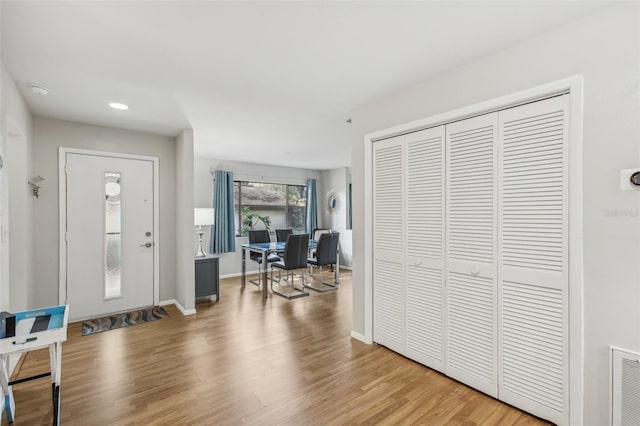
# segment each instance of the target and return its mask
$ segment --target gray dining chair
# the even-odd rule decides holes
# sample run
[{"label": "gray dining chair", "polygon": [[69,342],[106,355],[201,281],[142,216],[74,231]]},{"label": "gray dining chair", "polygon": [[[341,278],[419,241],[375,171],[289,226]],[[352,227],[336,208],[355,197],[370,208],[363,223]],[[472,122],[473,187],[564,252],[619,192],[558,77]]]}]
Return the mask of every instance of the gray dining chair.
[{"label": "gray dining chair", "polygon": [[[290,234],[287,239],[282,260],[271,263],[271,289],[273,293],[288,299],[292,299],[307,296],[310,294],[305,290],[305,270],[307,266],[307,257],[309,241],[309,234]],[[273,275],[274,269],[285,270],[290,279],[290,285],[285,285],[280,281],[275,281]],[[301,287],[295,287],[293,271],[300,270]],[[291,288],[292,293],[287,294],[283,292],[285,287]],[[278,288],[274,290],[274,282]]]},{"label": "gray dining chair", "polygon": [[[315,228],[311,233],[310,238],[318,243],[321,235],[332,232],[331,229],[321,228]],[[312,258],[316,256],[315,251],[315,249],[311,249],[308,257]],[[313,274],[313,266],[310,266],[310,274]]]},{"label": "gray dining chair", "polygon": [[[286,242],[289,235],[293,234],[293,230],[289,228],[287,229],[276,229],[276,241],[279,242]],[[278,257],[279,256],[283,256],[284,252],[283,250],[277,252]]]},{"label": "gray dining chair", "polygon": [[336,282],[331,282],[323,281],[322,276],[323,270],[323,266],[331,265],[332,266],[336,264],[338,260],[339,232],[333,232],[331,233],[323,233],[320,237],[315,252],[315,257],[306,259],[309,265],[320,267],[319,268],[319,279],[322,286],[318,287],[314,286],[312,280],[309,284],[305,284],[305,287],[320,292],[334,291],[339,288]]},{"label": "gray dining chair", "polygon": [[[270,237],[268,230],[249,230],[249,244],[260,243],[267,243],[271,242]],[[250,259],[258,263],[258,280],[250,280],[250,282],[259,287],[262,285],[262,269],[263,257],[261,253],[250,252]],[[280,257],[275,254],[267,254],[267,264],[281,260]],[[269,265],[264,265],[265,269]]]},{"label": "gray dining chair", "polygon": [[285,229],[276,229],[276,241],[279,242],[285,242],[287,241],[287,237],[291,234],[293,234],[293,230],[289,228]]}]

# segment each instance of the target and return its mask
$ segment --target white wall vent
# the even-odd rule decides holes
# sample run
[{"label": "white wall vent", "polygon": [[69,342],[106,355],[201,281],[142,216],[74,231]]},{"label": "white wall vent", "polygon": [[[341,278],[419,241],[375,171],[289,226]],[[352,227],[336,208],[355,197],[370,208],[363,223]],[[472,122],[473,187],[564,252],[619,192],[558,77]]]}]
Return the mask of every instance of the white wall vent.
[{"label": "white wall vent", "polygon": [[611,347],[611,358],[612,374],[611,383],[612,387],[611,398],[611,424],[614,426],[640,426],[640,353],[635,353]]}]

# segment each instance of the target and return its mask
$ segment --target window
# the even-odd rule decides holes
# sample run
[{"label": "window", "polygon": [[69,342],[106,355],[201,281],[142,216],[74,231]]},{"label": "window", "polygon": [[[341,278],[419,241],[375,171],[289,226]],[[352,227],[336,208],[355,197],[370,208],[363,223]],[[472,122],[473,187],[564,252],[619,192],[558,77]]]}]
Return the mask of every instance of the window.
[{"label": "window", "polygon": [[120,182],[121,174],[116,172],[104,172],[105,200],[105,281],[104,296],[105,300],[122,297],[121,278],[121,184]]},{"label": "window", "polygon": [[305,215],[307,192],[307,185],[296,185],[276,184],[256,182],[236,181],[234,185],[234,193],[237,235],[247,235],[249,229],[263,229],[267,227],[272,233],[275,229],[290,228],[295,232],[305,232]]}]

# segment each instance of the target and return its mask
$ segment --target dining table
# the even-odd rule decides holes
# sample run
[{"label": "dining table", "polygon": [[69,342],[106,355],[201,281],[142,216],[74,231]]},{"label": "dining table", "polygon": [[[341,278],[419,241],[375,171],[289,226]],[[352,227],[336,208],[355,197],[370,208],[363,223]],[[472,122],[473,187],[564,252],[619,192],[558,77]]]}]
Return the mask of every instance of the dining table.
[{"label": "dining table", "polygon": [[[270,242],[266,243],[241,244],[242,253],[241,288],[245,289],[246,281],[246,266],[247,252],[252,252],[262,254],[262,265],[264,265],[262,272],[261,283],[262,281],[262,297],[266,299],[268,296],[267,275],[268,265],[267,260],[269,253],[282,253],[285,249],[286,242]],[[317,241],[313,240],[309,240],[309,250],[313,250],[317,248]],[[335,282],[338,283],[339,279],[339,259],[336,265],[335,278]]]}]

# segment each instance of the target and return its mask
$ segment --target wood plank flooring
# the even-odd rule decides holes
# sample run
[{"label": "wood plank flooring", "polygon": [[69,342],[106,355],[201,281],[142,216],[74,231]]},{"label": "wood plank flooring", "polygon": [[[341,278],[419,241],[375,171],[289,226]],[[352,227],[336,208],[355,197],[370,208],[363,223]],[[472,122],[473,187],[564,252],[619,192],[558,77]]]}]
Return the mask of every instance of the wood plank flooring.
[{"label": "wood plank flooring", "polygon": [[[62,425],[267,425],[418,424],[441,425],[516,425],[546,423],[377,345],[367,345],[351,338],[351,274],[344,270],[339,291],[322,294],[313,292],[310,297],[289,301],[273,295],[264,301],[258,288],[249,283],[243,292],[237,279],[221,280],[221,302],[197,304],[197,315],[185,317],[173,306],[166,306],[171,318],[154,322],[82,337],[80,323],[70,324],[68,341],[63,345],[62,378]],[[51,424],[51,390],[49,377],[13,386],[16,403],[15,426]],[[47,351],[29,353],[17,376],[24,377],[49,370]],[[1,424],[7,424],[5,414]]]}]

